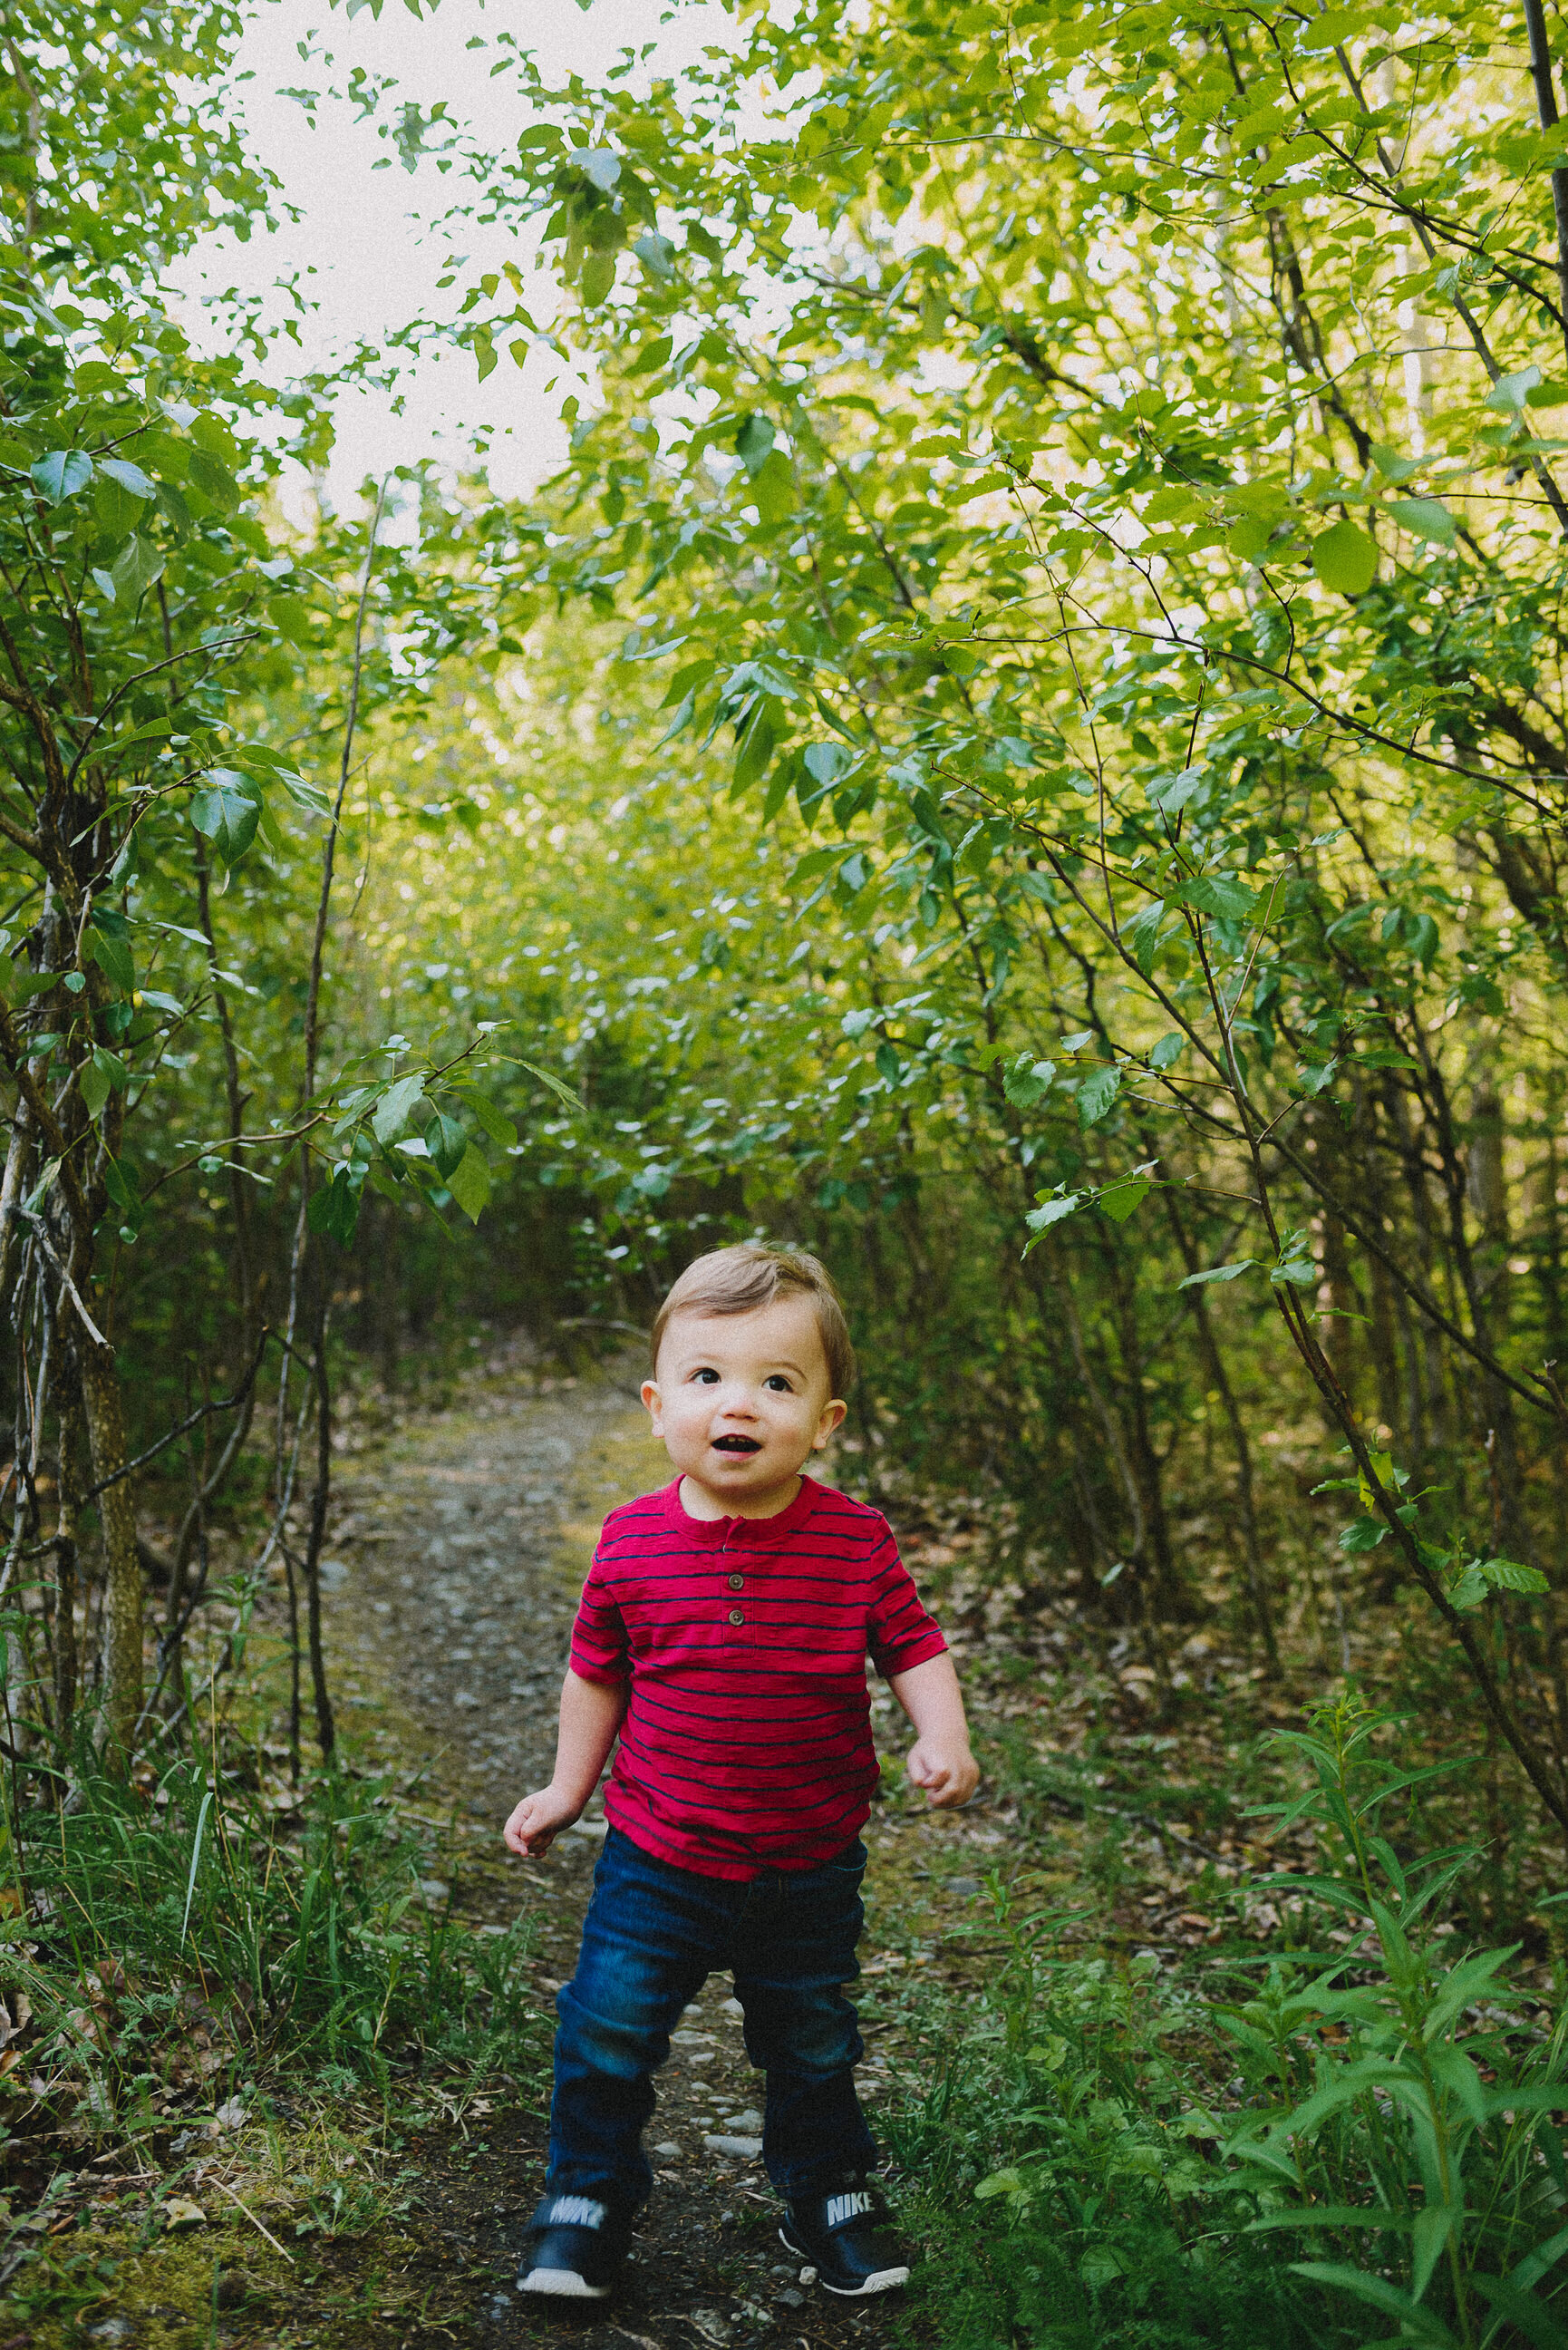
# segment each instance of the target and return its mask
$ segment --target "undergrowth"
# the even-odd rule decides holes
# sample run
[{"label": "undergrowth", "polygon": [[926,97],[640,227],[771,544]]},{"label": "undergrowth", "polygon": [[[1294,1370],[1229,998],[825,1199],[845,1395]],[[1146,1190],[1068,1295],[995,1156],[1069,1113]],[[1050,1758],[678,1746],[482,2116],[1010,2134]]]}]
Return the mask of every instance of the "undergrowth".
[{"label": "undergrowth", "polygon": [[[1511,2350],[1567,2344],[1568,2168],[1556,2119],[1568,2110],[1564,2021],[1521,2012],[1506,1974],[1512,1949],[1468,1950],[1446,1929],[1454,1886],[1478,1857],[1474,1847],[1401,1854],[1384,1829],[1433,1774],[1403,1769],[1384,1749],[1389,1721],[1351,1694],[1320,1710],[1307,1732],[1281,1740],[1311,1779],[1278,1813],[1313,1823],[1322,1866],[1267,1883],[1294,1911],[1293,1950],[1254,1961],[1217,1960],[1199,1993],[1145,1954],[1124,1963],[1065,1948],[1066,1912],[1022,1905],[1001,1875],[993,1877],[988,1980],[973,2030],[954,2047],[949,2018],[932,2017],[933,2065],[892,2131],[895,2160],[918,2187],[921,2226],[934,2250],[924,2295],[939,2310],[942,2350],[1250,2350],[1406,2342],[1431,2350]],[[1314,1953],[1313,1926],[1330,1922],[1350,1947]]]}]

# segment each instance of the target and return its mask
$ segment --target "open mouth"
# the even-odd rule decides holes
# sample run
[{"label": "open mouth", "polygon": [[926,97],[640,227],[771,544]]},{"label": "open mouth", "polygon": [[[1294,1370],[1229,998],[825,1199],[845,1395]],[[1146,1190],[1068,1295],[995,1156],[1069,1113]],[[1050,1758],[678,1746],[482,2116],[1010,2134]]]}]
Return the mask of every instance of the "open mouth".
[{"label": "open mouth", "polygon": [[726,1452],[742,1455],[754,1454],[762,1449],[759,1441],[737,1433],[723,1435],[714,1440],[713,1449]]}]

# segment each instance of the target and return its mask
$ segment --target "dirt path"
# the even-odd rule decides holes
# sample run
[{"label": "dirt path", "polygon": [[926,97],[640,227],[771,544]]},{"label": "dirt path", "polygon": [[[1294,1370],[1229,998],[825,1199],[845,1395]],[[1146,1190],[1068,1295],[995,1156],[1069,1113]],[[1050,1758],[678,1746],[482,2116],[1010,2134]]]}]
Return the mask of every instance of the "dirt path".
[{"label": "dirt path", "polygon": [[[569,1972],[604,1824],[600,1799],[541,1869],[506,1859],[498,1827],[518,1794],[547,1779],[554,1754],[556,1705],[576,1600],[604,1512],[669,1473],[636,1398],[636,1366],[583,1383],[515,1376],[484,1382],[455,1410],[416,1424],[344,1476],[332,1573],[337,1675],[350,1721],[404,1761],[429,1760],[435,1789],[457,1813],[454,1883],[430,1890],[475,1919],[505,1924],[523,1911],[535,1920],[541,2007]],[[524,2225],[542,2186],[544,2126],[538,2111],[468,2121],[470,2154],[447,2167],[451,2210],[436,2219],[446,2261],[472,2278],[471,2338],[494,2345],[570,2340],[588,2350],[674,2350],[681,2345],[805,2345],[806,2350],[890,2344],[898,2317],[892,2304],[836,2303],[802,2279],[775,2236],[776,2206],[759,2160],[761,2079],[746,2064],[731,1983],[716,1976],[683,2019],[647,2139],[659,2178],[623,2291],[607,2314],[521,2301],[513,2287]],[[919,1877],[918,1907],[948,1911],[975,1894],[973,1846],[1001,1841],[981,1818],[875,1822],[871,1886],[900,1881]],[[861,2084],[872,2116],[893,2079],[871,2013]]]}]

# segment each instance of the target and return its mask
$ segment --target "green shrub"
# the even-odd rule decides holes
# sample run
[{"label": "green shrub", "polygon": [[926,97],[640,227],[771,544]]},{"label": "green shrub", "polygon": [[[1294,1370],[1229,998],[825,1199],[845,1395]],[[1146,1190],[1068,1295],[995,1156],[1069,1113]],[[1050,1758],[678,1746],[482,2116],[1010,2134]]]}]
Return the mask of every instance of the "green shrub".
[{"label": "green shrub", "polygon": [[[1189,2342],[1241,2350],[1400,2340],[1433,2350],[1501,2350],[1568,2344],[1558,2276],[1568,2244],[1568,2168],[1553,2116],[1568,2108],[1563,2023],[1547,2036],[1510,2012],[1506,1950],[1467,1952],[1437,1930],[1442,1904],[1475,1854],[1460,1849],[1401,1858],[1381,1825],[1396,1797],[1410,1806],[1433,1773],[1403,1771],[1374,1744],[1390,1720],[1350,1695],[1320,1711],[1308,1731],[1282,1742],[1312,1767],[1313,1784],[1278,1812],[1312,1820],[1325,1864],[1320,1875],[1271,1879],[1272,1893],[1302,1904],[1304,1953],[1272,1959],[1248,1997],[1216,2003],[1160,1977],[1157,1961],[1060,1956],[1063,1911],[1020,1912],[1007,1886],[993,1880],[996,1946],[976,2029],[943,2057],[894,2126],[895,2158],[919,2187],[922,2223],[937,2251],[924,2291],[940,2306],[943,2350],[1026,2345],[1035,2350],[1179,2350]],[[1325,1960],[1310,1951],[1311,1926],[1332,1919],[1348,1950]]]}]

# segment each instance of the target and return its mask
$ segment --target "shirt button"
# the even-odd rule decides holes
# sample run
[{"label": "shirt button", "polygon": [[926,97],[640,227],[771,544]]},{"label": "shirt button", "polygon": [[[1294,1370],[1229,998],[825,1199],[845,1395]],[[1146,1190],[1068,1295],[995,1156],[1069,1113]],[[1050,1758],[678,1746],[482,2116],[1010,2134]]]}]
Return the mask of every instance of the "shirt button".
[{"label": "shirt button", "polygon": [[729,1586],[732,1590],[738,1592],[744,1588],[744,1577],[738,1574],[733,1574],[729,1578]]},{"label": "shirt button", "polygon": [[737,1608],[729,1611],[729,1621],[731,1625],[738,1627],[743,1625],[745,1619],[742,1611]]}]

